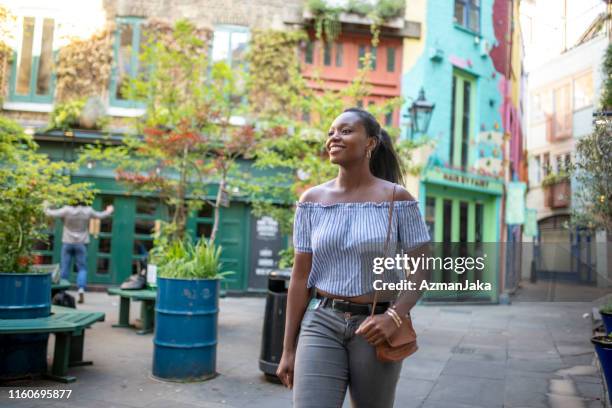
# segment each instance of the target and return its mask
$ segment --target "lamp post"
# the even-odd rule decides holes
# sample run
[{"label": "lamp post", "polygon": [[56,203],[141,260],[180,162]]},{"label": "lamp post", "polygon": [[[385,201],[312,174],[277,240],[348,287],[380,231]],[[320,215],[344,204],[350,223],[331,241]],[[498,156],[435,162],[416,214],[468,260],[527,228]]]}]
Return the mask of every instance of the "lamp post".
[{"label": "lamp post", "polygon": [[424,89],[421,87],[417,98],[408,109],[408,114],[404,115],[404,117],[410,117],[410,128],[412,134],[425,133],[429,126],[433,110],[435,108],[435,104],[426,100]]}]

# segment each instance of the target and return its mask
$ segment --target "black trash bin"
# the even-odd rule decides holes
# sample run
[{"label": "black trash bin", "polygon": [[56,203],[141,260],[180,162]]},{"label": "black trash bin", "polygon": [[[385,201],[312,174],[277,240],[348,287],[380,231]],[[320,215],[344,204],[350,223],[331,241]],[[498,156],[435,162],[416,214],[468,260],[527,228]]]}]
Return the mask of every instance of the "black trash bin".
[{"label": "black trash bin", "polygon": [[282,355],[287,301],[287,293],[291,269],[283,269],[271,272],[268,278],[268,288],[262,334],[261,352],[259,362],[259,367],[269,381],[281,382],[275,374]]}]

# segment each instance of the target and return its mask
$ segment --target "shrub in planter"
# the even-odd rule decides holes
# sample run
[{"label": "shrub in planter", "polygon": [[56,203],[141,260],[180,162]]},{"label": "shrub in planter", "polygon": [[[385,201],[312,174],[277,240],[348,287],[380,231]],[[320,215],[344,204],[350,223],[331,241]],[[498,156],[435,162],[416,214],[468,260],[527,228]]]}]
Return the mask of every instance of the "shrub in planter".
[{"label": "shrub in planter", "polygon": [[605,336],[594,336],[591,340],[595,347],[602,369],[607,386],[608,391],[609,399],[612,400],[612,335]]},{"label": "shrub in planter", "polygon": [[[36,273],[29,271],[34,258],[33,247],[36,242],[46,239],[42,232],[47,226],[43,208],[44,201],[62,204],[69,200],[90,200],[93,193],[87,184],[70,184],[70,178],[67,174],[74,167],[62,162],[51,162],[48,157],[37,152],[37,146],[31,136],[25,134],[17,124],[0,116],[0,210],[0,319],[34,318],[48,316],[50,312],[51,278],[49,273]],[[0,336],[0,377],[9,378],[43,372],[46,368],[46,347],[48,335],[30,335],[16,336]]]},{"label": "shrub in planter", "polygon": [[76,99],[56,104],[50,117],[49,129],[54,129],[66,131],[77,128],[101,130],[109,123],[109,119],[106,115],[106,109],[99,97],[84,98]]},{"label": "shrub in planter", "polygon": [[221,250],[202,238],[195,244],[188,240],[157,240],[151,257],[157,266],[158,274],[157,281],[158,291],[156,307],[153,364],[153,376],[172,381],[196,381],[209,379],[216,375],[217,323],[220,279],[231,272],[220,273],[221,264],[220,260]]},{"label": "shrub in planter", "polygon": [[47,219],[43,210],[44,201],[57,206],[78,201],[91,201],[94,192],[88,183],[71,184],[70,173],[76,169],[76,165],[58,161],[52,161],[45,155],[37,152],[38,147],[31,136],[24,133],[21,127],[9,120],[0,116],[0,189],[1,193],[0,198],[0,273],[27,273],[33,261],[32,245],[47,238],[43,233],[47,226]]},{"label": "shrub in planter", "polygon": [[562,182],[569,181],[569,175],[570,174],[565,171],[560,171],[557,173],[550,173],[543,178],[541,184],[543,188],[546,188]]}]

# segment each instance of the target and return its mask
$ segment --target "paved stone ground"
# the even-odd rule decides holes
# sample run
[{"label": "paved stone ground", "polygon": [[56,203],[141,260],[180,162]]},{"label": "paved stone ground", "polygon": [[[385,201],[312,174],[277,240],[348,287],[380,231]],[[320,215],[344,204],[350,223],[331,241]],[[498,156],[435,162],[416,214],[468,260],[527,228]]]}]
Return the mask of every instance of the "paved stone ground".
[{"label": "paved stone ground", "polygon": [[[581,316],[590,311],[592,304],[584,302],[564,303],[516,302],[509,306],[416,306],[414,313],[415,326],[419,336],[420,350],[404,362],[396,398],[396,407],[448,408],[539,407],[603,407],[603,387],[590,341],[591,321]],[[158,382],[150,377],[152,361],[152,335],[140,336],[130,329],[111,328],[117,319],[117,298],[101,293],[87,293],[87,303],[81,308],[106,312],[106,322],[97,324],[86,333],[85,357],[94,361],[94,366],[73,368],[70,373],[78,377],[77,383],[65,385],[40,380],[11,383],[0,389],[0,407],[70,407],[105,408],[118,407],[183,408],[206,407],[291,407],[291,392],[279,385],[268,383],[258,369],[258,361],[264,305],[264,298],[226,298],[221,300],[217,370],[221,375],[205,383],[183,384]],[[20,387],[64,388],[73,390],[70,400],[25,401],[8,400],[8,389]],[[133,304],[132,315],[137,318],[139,307]]]}]

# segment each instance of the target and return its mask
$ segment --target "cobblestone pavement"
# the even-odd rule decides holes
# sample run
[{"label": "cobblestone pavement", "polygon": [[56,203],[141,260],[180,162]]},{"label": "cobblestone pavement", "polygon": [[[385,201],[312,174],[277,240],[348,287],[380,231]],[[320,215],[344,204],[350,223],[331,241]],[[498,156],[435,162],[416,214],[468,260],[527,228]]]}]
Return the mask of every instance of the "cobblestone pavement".
[{"label": "cobblestone pavement", "polygon": [[[551,303],[515,302],[508,306],[417,306],[413,313],[420,346],[419,351],[404,362],[397,391],[396,406],[404,408],[543,407],[603,407],[603,387],[590,339],[592,322],[582,315],[591,311],[592,304],[584,302]],[[85,407],[89,408],[134,407],[166,408],[221,407],[291,407],[291,392],[279,385],[267,382],[258,367],[264,304],[265,298],[223,298],[220,303],[218,360],[217,365],[218,377],[206,382],[189,384],[160,382],[151,378],[153,335],[138,335],[131,329],[111,328],[117,320],[118,299],[102,293],[88,293],[82,309],[106,312],[106,322],[95,324],[86,334],[84,358],[94,360],[94,366],[70,368],[70,373],[78,378],[76,383],[60,384],[43,380],[14,382],[0,388],[0,407]],[[72,390],[71,398],[62,400],[17,400],[8,398],[8,390],[22,387],[63,388]],[[139,306],[132,304],[132,319],[138,316]]]}]

